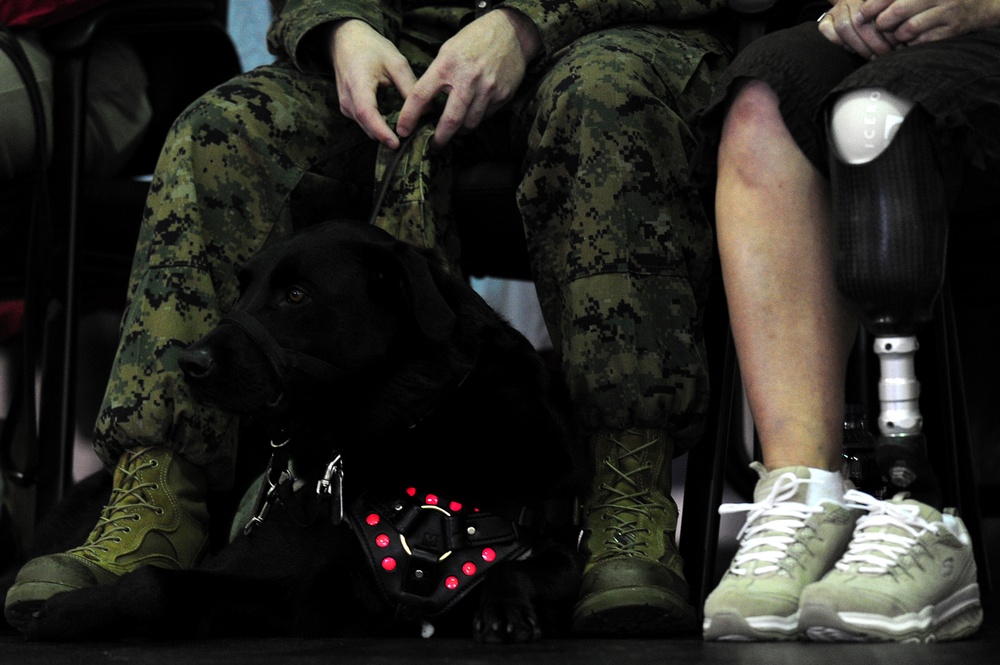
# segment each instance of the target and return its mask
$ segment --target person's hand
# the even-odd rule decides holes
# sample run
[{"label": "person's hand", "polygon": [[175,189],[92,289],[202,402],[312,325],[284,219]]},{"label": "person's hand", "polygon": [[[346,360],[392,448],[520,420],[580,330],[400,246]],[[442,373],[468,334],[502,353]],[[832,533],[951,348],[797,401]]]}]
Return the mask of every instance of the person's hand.
[{"label": "person's hand", "polygon": [[1000,26],[1000,0],[867,0],[860,8],[861,17],[879,31],[891,35],[898,43],[915,44],[935,41],[963,35],[978,30]]},{"label": "person's hand", "polygon": [[329,47],[331,54],[341,112],[356,122],[369,137],[395,149],[401,141],[387,124],[378,108],[376,96],[379,87],[394,86],[404,98],[409,95],[416,78],[407,60],[391,42],[386,39],[367,23],[354,19],[347,19],[337,24],[331,32]]},{"label": "person's hand", "polygon": [[[863,57],[869,59],[886,54],[898,46],[899,42],[892,32],[879,30],[860,10],[873,0],[836,0],[834,6],[822,16],[818,23],[818,29],[829,41]],[[905,2],[909,0],[885,0],[889,2]]]},{"label": "person's hand", "polygon": [[537,29],[531,21],[518,12],[501,9],[489,13],[471,22],[442,45],[437,56],[424,74],[410,89],[400,114],[396,129],[400,136],[408,136],[415,130],[421,116],[432,108],[434,97],[443,92],[447,94],[447,101],[435,129],[433,144],[440,146],[446,144],[458,131],[475,129],[484,118],[501,107],[511,99],[522,82],[529,62],[541,49],[541,41]]}]

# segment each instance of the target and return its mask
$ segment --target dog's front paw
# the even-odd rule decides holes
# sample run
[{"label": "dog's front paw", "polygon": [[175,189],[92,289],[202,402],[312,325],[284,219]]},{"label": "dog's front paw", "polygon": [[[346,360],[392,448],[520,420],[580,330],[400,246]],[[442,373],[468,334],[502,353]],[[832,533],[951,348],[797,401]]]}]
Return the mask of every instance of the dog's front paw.
[{"label": "dog's front paw", "polygon": [[56,594],[47,600],[25,618],[21,629],[28,641],[109,641],[134,636],[140,626],[146,625],[162,611],[161,604],[157,601],[163,593],[159,575],[170,572],[143,566],[136,571],[124,575],[115,582],[87,587]]},{"label": "dog's front paw", "polygon": [[118,627],[116,607],[91,602],[85,589],[62,593],[52,597],[26,617],[20,629],[27,641],[81,641],[104,640],[113,638]]},{"label": "dog's front paw", "polygon": [[474,636],[477,641],[484,643],[524,643],[538,640],[542,634],[540,624],[533,606],[529,603],[522,600],[494,600],[482,602],[474,618]]}]

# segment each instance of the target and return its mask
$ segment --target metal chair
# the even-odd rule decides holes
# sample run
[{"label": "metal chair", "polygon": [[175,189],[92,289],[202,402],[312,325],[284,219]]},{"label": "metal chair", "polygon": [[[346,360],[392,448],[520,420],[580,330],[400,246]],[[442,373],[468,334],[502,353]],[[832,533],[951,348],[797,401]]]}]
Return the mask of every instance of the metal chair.
[{"label": "metal chair", "polygon": [[[3,295],[24,297],[26,310],[21,381],[0,437],[0,465],[7,481],[34,490],[35,518],[43,516],[59,499],[71,480],[71,455],[73,440],[77,324],[81,308],[93,293],[95,278],[115,277],[124,284],[149,183],[135,178],[151,172],[166,132],[176,115],[198,95],[240,71],[239,59],[226,31],[226,2],[217,0],[118,0],[43,31],[42,40],[55,56],[54,131],[51,162],[30,183],[0,183],[0,201],[5,227],[17,229],[26,246],[24,263],[4,267]],[[114,35],[129,39],[140,55],[149,78],[153,117],[142,144],[126,168],[113,179],[94,179],[83,174],[86,78],[90,47],[97,36]],[[33,185],[39,187],[51,209],[32,209],[30,198]],[[42,372],[38,407],[34,403],[35,370]],[[27,442],[14,451],[18,425],[26,431]]]}]

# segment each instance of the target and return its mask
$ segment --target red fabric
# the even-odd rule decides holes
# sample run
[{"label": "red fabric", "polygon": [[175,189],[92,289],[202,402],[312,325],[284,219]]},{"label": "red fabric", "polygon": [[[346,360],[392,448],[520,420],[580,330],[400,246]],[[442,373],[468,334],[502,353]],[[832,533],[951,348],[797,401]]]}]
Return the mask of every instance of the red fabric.
[{"label": "red fabric", "polygon": [[107,4],[111,0],[0,0],[0,24],[6,25],[10,27],[41,27],[53,24],[83,13],[103,4]]},{"label": "red fabric", "polygon": [[8,301],[0,301],[0,342],[4,342],[12,338],[20,332],[23,324],[24,310],[24,304],[23,300],[12,300]]}]

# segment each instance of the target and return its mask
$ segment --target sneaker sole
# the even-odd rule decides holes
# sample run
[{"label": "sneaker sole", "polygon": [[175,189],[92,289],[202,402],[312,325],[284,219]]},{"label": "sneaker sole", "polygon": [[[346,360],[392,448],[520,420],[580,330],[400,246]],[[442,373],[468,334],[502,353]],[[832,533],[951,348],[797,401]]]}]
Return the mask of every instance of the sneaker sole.
[{"label": "sneaker sole", "polygon": [[707,641],[726,641],[739,642],[762,641],[796,641],[800,639],[798,628],[798,615],[794,614],[788,617],[770,616],[744,617],[736,613],[728,612],[706,617],[702,629],[703,639]]},{"label": "sneaker sole", "polygon": [[872,613],[850,612],[838,612],[828,604],[806,604],[801,610],[801,623],[805,635],[810,641],[827,642],[905,642],[922,643],[952,641],[967,637],[978,631],[982,623],[983,613],[977,586],[974,585],[955,594],[940,604],[926,607],[922,611],[897,617],[889,617]]},{"label": "sneaker sole", "polygon": [[694,608],[678,596],[663,590],[644,587],[626,587],[590,595],[579,602],[574,610],[572,628],[575,633],[583,635],[615,635],[650,636],[679,635],[696,632],[697,626]]}]

